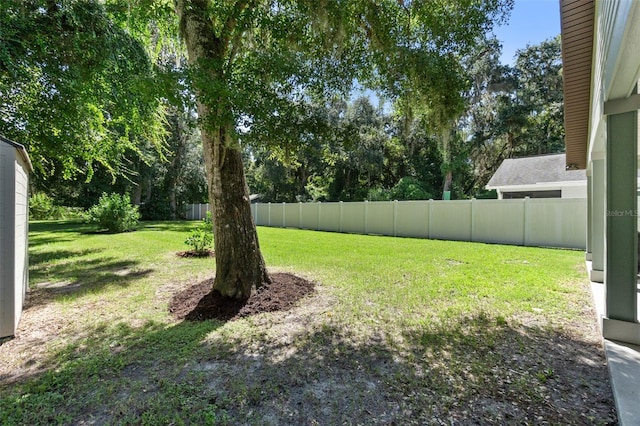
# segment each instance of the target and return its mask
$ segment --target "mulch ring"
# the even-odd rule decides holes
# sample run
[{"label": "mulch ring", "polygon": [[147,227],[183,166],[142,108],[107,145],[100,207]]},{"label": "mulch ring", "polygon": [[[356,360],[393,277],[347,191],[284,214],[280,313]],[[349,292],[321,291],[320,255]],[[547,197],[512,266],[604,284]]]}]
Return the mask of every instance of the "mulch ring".
[{"label": "mulch ring", "polygon": [[246,300],[237,300],[222,296],[218,291],[212,291],[214,279],[208,279],[192,286],[174,295],[169,304],[169,310],[177,320],[200,321],[215,319],[225,321],[266,312],[283,311],[292,308],[296,302],[314,291],[314,283],[288,273],[270,274],[271,284],[264,284]]},{"label": "mulch ring", "polygon": [[207,250],[203,252],[199,252],[192,250],[187,250],[189,251],[184,251],[178,252],[175,254],[179,257],[186,258],[196,258],[211,257],[215,257],[215,253],[211,250]]}]

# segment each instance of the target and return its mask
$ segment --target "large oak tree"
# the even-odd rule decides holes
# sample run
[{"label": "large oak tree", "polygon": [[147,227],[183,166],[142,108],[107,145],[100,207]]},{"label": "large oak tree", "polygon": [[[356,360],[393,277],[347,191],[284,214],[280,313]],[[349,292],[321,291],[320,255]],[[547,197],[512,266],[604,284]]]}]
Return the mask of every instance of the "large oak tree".
[{"label": "large oak tree", "polygon": [[223,295],[235,298],[247,298],[253,290],[269,280],[252,217],[240,146],[240,133],[270,128],[271,123],[287,120],[291,113],[303,107],[308,96],[320,97],[335,90],[347,93],[354,81],[376,89],[385,95],[398,100],[406,109],[428,115],[435,125],[445,126],[463,110],[462,92],[467,84],[460,61],[499,19],[503,19],[511,6],[511,0],[375,0],[174,0],[175,10],[179,18],[181,34],[186,44],[191,69],[190,76],[196,98],[204,150],[210,201],[213,207],[216,260],[215,289]]}]

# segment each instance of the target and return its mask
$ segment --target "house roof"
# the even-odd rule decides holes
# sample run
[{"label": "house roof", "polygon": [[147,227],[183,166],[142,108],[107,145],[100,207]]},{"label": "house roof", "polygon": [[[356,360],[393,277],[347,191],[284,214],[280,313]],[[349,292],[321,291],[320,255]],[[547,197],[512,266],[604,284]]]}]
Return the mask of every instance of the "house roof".
[{"label": "house roof", "polygon": [[33,172],[33,167],[25,147],[22,145],[4,137],[4,136],[0,135],[0,141],[12,146],[17,150],[27,166],[28,166],[29,172]]},{"label": "house roof", "polygon": [[549,183],[575,181],[586,181],[586,174],[585,170],[566,170],[566,154],[553,154],[547,155],[510,159],[505,159],[490,180],[486,187],[489,189],[506,186],[523,185],[532,185],[544,183]]}]

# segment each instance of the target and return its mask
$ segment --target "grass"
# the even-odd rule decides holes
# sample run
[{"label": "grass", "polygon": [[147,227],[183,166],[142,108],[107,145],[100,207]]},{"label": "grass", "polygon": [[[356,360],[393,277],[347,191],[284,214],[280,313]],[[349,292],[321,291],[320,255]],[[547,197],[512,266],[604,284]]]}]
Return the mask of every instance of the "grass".
[{"label": "grass", "polygon": [[[112,235],[91,233],[91,227],[71,222],[33,222],[30,233],[30,298],[19,337],[0,346],[0,424],[238,424],[432,423],[482,419],[486,423],[508,423],[510,416],[532,422],[604,423],[613,410],[599,348],[589,333],[592,322],[581,252],[575,251],[329,233],[286,229],[258,228],[265,261],[271,268],[295,273],[319,283],[318,293],[291,312],[266,314],[231,322],[175,322],[167,311],[171,295],[214,275],[215,259],[178,258],[175,252],[187,249],[184,240],[196,222],[147,222],[136,232]],[[580,407],[598,396],[603,402]]]}]

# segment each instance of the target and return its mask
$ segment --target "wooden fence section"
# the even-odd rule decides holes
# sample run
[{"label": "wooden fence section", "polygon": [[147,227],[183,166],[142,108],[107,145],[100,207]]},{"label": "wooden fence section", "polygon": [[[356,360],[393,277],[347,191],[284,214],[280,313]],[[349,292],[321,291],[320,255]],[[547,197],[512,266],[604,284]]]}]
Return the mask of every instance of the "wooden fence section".
[{"label": "wooden fence section", "polygon": [[[469,200],[441,201],[437,200],[419,201],[306,203],[259,203],[251,205],[254,222],[260,226],[282,227],[346,233],[369,234],[519,245],[584,249],[586,240],[586,199],[557,199]],[[205,204],[188,205],[187,218],[192,220],[203,219],[209,206]]]}]

